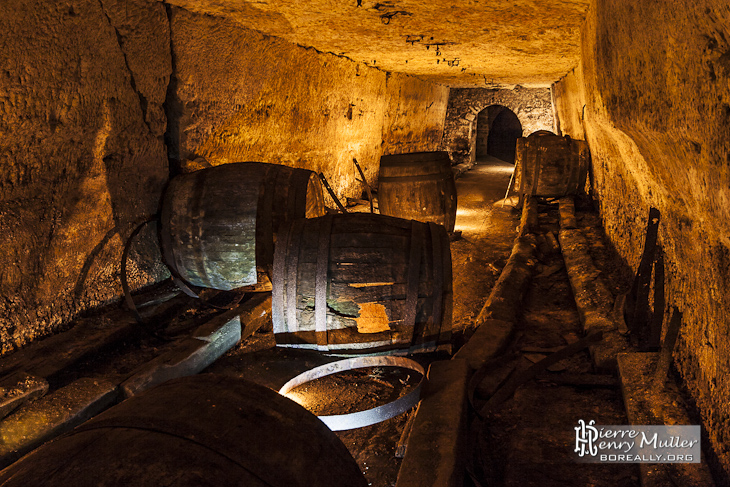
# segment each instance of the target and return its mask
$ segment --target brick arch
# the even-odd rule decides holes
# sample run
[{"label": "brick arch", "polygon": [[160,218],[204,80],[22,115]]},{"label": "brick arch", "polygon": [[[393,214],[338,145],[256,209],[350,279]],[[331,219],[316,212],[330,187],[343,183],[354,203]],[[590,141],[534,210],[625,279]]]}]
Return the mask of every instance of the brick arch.
[{"label": "brick arch", "polygon": [[549,88],[525,88],[518,86],[511,90],[499,89],[463,88],[451,89],[444,128],[442,147],[450,153],[453,164],[468,163],[473,163],[475,159],[476,121],[479,112],[491,105],[501,105],[513,111],[518,118],[523,128],[523,137],[537,130],[547,130],[554,131],[554,121],[551,97]]}]

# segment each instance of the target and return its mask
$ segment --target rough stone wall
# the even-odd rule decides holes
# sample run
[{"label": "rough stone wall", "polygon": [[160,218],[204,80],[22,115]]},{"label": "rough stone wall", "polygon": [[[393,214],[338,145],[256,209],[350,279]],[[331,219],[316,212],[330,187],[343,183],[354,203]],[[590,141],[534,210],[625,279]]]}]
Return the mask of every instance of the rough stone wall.
[{"label": "rough stone wall", "polygon": [[[0,354],[58,330],[80,312],[120,298],[119,263],[123,244],[138,221],[156,213],[164,186],[169,179],[168,148],[174,172],[181,158],[204,156],[214,163],[251,160],[280,163],[324,172],[340,196],[359,196],[362,188],[355,178],[354,156],[362,165],[370,182],[376,180],[380,154],[439,148],[448,98],[448,88],[407,76],[389,74],[343,58],[305,48],[234,25],[230,21],[184,11],[155,0],[70,0],[62,3],[37,0],[8,0],[3,10],[3,28],[0,33],[0,230]],[[128,269],[133,290],[168,277],[158,253],[154,226],[148,227],[133,245]]]},{"label": "rough stone wall", "polygon": [[519,119],[525,136],[537,130],[553,130],[554,120],[550,88],[525,88],[518,86],[512,90],[472,88],[452,89],[450,93],[446,117],[442,147],[450,153],[453,164],[466,163],[473,163],[476,155],[475,147],[476,141],[476,122],[478,114],[487,107],[493,105],[502,105],[513,111]]},{"label": "rough stone wall", "polygon": [[[0,31],[0,260],[0,352],[5,352],[52,331],[80,310],[105,303],[119,295],[119,260],[123,243],[136,219],[156,212],[159,194],[168,174],[163,136],[165,130],[164,101],[170,68],[168,23],[163,5],[139,0],[72,0],[54,3],[41,0],[7,0],[3,6],[3,27]],[[159,279],[162,268],[145,265],[147,253],[156,249],[148,235],[129,264],[133,287],[137,287]]]},{"label": "rough stone wall", "polygon": [[683,313],[683,322],[674,362],[698,407],[712,447],[710,460],[724,471],[723,485],[727,485],[730,462],[730,303],[730,95],[730,7],[725,0],[669,1],[659,5],[651,0],[593,1],[584,27],[581,66],[554,86],[562,132],[577,137],[586,136],[592,152],[594,186],[607,234],[621,254],[635,270],[642,250],[648,207],[657,207],[662,213],[659,238],[667,259],[666,293],[668,306],[677,306]]},{"label": "rough stone wall", "polygon": [[172,121],[170,135],[171,157],[183,160],[202,156],[214,165],[232,162],[255,161],[281,164],[323,172],[339,197],[360,196],[363,187],[355,179],[357,172],[352,160],[356,157],[371,184],[376,179],[381,154],[438,149],[448,98],[448,88],[398,74],[389,74],[331,54],[322,53],[247,29],[230,20],[198,15],[176,7],[171,7],[172,42],[175,74],[171,91],[173,100],[167,111]]}]

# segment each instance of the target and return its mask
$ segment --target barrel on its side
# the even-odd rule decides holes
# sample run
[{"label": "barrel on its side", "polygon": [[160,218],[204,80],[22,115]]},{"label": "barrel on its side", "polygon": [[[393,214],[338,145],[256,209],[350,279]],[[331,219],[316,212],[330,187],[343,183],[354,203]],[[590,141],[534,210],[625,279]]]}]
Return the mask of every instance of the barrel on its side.
[{"label": "barrel on its side", "polygon": [[450,344],[453,291],[450,243],[445,227],[432,222],[426,223],[374,214],[352,213],[295,221],[283,227],[276,247],[273,285],[272,318],[277,346],[308,348],[336,354],[361,354],[396,350],[410,352],[431,351]]},{"label": "barrel on its side", "polygon": [[535,133],[526,138],[517,138],[516,151],[516,168],[520,168],[520,192],[524,195],[530,195],[548,197],[560,197],[572,194],[582,193],[585,185],[590,156],[587,143],[583,141],[555,135]]},{"label": "barrel on its side", "polygon": [[367,484],[355,461],[337,436],[309,411],[270,389],[242,379],[206,374],[171,381],[126,400],[65,435],[41,447],[0,472],[0,484],[6,487],[26,487],[48,485],[67,487],[84,485],[101,487],[122,486],[156,487],[162,485],[174,485],[178,487],[220,486],[277,487],[363,487]]},{"label": "barrel on its side", "polygon": [[194,285],[225,290],[256,284],[259,275],[268,274],[273,263],[273,250],[278,228],[282,222],[299,218],[322,216],[325,212],[321,183],[315,172],[280,165],[250,162],[219,165],[175,177],[170,183],[163,197],[160,236],[164,259],[173,272]]},{"label": "barrel on its side", "polygon": [[456,188],[449,155],[444,151],[435,151],[381,156],[378,186],[378,199],[380,214],[427,222],[434,222],[445,226],[448,232],[453,231],[456,217],[457,201]]}]

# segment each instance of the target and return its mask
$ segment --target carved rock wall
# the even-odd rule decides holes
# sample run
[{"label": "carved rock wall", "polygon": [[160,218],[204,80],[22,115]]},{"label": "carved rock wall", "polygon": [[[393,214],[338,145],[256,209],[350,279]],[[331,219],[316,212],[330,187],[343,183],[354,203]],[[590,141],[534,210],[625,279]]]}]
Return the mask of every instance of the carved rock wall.
[{"label": "carved rock wall", "polygon": [[179,8],[172,8],[172,39],[175,74],[173,82],[173,101],[168,107],[168,114],[173,122],[170,141],[171,157],[183,160],[203,156],[213,165],[241,161],[255,161],[281,164],[323,172],[339,197],[360,196],[363,187],[355,179],[357,172],[352,160],[356,157],[371,184],[377,177],[381,154],[437,149],[440,143],[448,95],[448,88],[400,74],[391,74],[353,62],[345,58],[305,48],[244,28],[230,20],[195,14]]},{"label": "carved rock wall", "polygon": [[[119,295],[119,260],[123,243],[136,220],[157,211],[158,197],[167,178],[167,158],[163,140],[165,121],[163,106],[170,70],[168,19],[162,4],[140,0],[77,0],[66,2],[47,2],[39,0],[9,0],[3,7],[3,28],[0,33],[0,234],[0,352],[4,352],[53,331],[79,311],[105,303]],[[130,263],[131,281],[135,287],[150,283],[165,275],[163,269],[147,259],[156,252],[151,230],[141,239]]]},{"label": "carved rock wall", "polygon": [[561,131],[575,137],[587,137],[592,153],[593,191],[599,204],[607,235],[625,260],[636,270],[642,250],[648,209],[656,206],[661,212],[659,239],[665,253],[667,306],[677,306],[684,315],[674,362],[700,411],[714,453],[709,458],[722,471],[730,473],[730,339],[730,176],[730,6],[723,0],[706,0],[692,3],[674,0],[659,5],[649,0],[619,1],[593,0],[584,28],[581,65],[554,86]]}]

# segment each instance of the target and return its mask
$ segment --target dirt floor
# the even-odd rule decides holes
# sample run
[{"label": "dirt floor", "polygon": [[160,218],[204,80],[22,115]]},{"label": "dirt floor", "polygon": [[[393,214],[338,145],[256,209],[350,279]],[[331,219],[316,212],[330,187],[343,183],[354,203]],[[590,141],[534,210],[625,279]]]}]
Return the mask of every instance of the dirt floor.
[{"label": "dirt floor", "polygon": [[[593,375],[588,355],[583,352],[553,366],[519,388],[512,398],[480,417],[475,413],[506,379],[582,336],[574,300],[559,248],[542,245],[532,282],[521,310],[522,317],[507,353],[494,363],[483,381],[475,385],[474,408],[470,410],[470,436],[466,487],[507,486],[638,486],[638,470],[635,465],[593,465],[578,463],[573,450],[578,419],[595,420],[597,424],[627,424],[616,378]],[[520,221],[520,211],[502,203],[514,166],[492,158],[480,162],[457,179],[458,208],[455,231],[462,235],[451,242],[454,281],[453,333],[454,352],[463,344],[509,257]],[[317,414],[338,414],[376,407],[409,393],[423,377],[416,371],[389,367],[369,367],[310,382],[289,394]],[[294,376],[310,368],[340,359],[312,351],[276,347],[271,327],[254,333],[204,371],[245,378],[277,390]],[[184,334],[209,312],[191,301],[187,313],[179,314],[165,330],[140,333],[81,362],[49,380],[53,390],[81,377],[122,378],[157,355],[166,345],[165,335]],[[411,411],[374,425],[337,433],[362,469],[370,486],[394,487],[401,461],[395,453]],[[592,248],[594,261],[616,295],[626,291],[629,272],[604,242],[599,219],[587,200],[576,204],[578,219]],[[541,206],[540,224],[544,230],[558,233],[557,204]],[[449,358],[445,352],[413,356],[425,369],[432,360]],[[369,205],[360,205],[359,211],[369,211]]]}]

